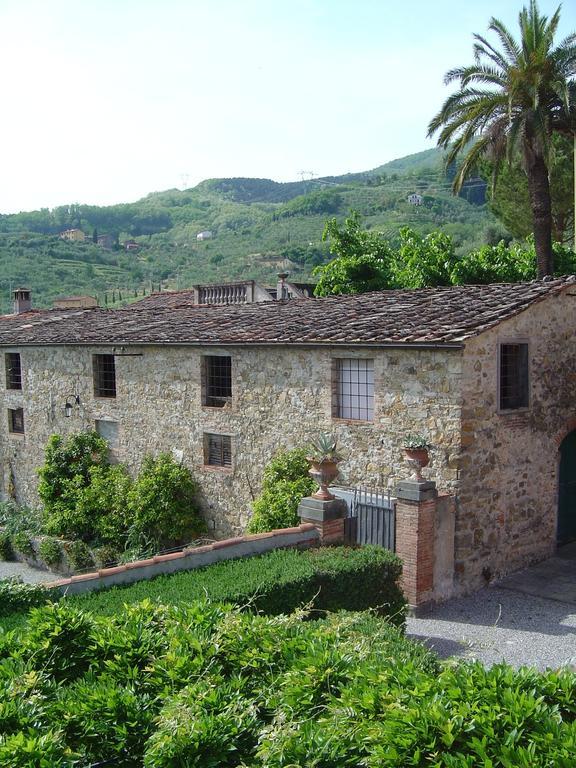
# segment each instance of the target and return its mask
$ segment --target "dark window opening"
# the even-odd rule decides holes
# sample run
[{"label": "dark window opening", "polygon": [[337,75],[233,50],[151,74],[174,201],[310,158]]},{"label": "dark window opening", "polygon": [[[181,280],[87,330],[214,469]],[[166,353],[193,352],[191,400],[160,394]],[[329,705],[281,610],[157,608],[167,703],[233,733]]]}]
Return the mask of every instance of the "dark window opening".
[{"label": "dark window opening", "polygon": [[11,433],[24,434],[24,419],[23,408],[18,408],[14,409],[8,409],[9,425],[9,430]]},{"label": "dark window opening", "polygon": [[107,397],[109,398],[116,397],[116,386],[115,363],[114,355],[104,354],[93,355],[94,396],[99,397]]},{"label": "dark window opening", "polygon": [[354,420],[372,421],[374,416],[374,359],[351,359],[337,359],[336,364],[336,401],[333,415],[339,418]]},{"label": "dark window opening", "polygon": [[205,463],[212,466],[231,467],[232,463],[231,437],[226,435],[212,434],[205,434]]},{"label": "dark window opening", "polygon": [[231,367],[231,357],[227,356],[204,356],[205,376],[205,405],[215,407],[223,407],[232,398]]},{"label": "dark window opening", "polygon": [[6,353],[5,357],[6,379],[6,385],[7,389],[16,390],[22,390],[21,359],[19,353]]},{"label": "dark window opening", "polygon": [[529,407],[529,377],[528,354],[528,344],[524,343],[517,344],[501,344],[500,349],[500,410],[512,410]]}]

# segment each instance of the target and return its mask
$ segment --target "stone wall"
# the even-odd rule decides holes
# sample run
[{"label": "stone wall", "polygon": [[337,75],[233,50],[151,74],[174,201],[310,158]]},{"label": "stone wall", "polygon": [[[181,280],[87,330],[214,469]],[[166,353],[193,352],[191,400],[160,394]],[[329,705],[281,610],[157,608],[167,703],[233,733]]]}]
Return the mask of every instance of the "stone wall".
[{"label": "stone wall", "polygon": [[[456,521],[455,553],[456,591],[463,592],[493,578],[549,556],[555,548],[556,540],[559,453],[558,436],[563,435],[576,415],[576,342],[574,333],[576,302],[573,289],[560,295],[550,297],[466,343],[463,373],[463,398],[459,504]],[[530,374],[530,407],[523,411],[498,413],[498,342],[529,342]]]},{"label": "stone wall", "polygon": [[[116,359],[117,398],[95,398],[93,394],[92,353],[110,354],[113,348],[70,346],[9,349],[22,355],[23,391],[3,391],[3,416],[0,420],[2,492],[6,497],[13,483],[18,501],[36,504],[37,467],[43,463],[43,449],[50,434],[66,434],[93,427],[96,419],[118,421],[118,440],[112,454],[136,472],[144,454],[175,450],[200,482],[202,507],[211,532],[217,537],[241,534],[250,516],[253,496],[259,492],[263,468],[277,449],[300,446],[323,430],[337,434],[343,457],[341,484],[392,487],[407,474],[400,447],[407,432],[424,432],[435,446],[428,472],[442,490],[456,489],[458,476],[462,351],[453,349],[371,349],[324,347],[232,347],[228,348],[156,347],[126,348]],[[332,418],[332,379],[333,357],[362,357],[375,359],[375,409],[373,422],[348,421]],[[233,401],[222,408],[201,406],[201,354],[231,354]],[[204,462],[203,433],[232,435],[233,468],[206,467]],[[6,408],[24,407],[25,435],[8,434]],[[82,402],[70,418],[64,418],[63,403],[77,393]],[[0,355],[0,376],[4,376],[4,355]]]}]

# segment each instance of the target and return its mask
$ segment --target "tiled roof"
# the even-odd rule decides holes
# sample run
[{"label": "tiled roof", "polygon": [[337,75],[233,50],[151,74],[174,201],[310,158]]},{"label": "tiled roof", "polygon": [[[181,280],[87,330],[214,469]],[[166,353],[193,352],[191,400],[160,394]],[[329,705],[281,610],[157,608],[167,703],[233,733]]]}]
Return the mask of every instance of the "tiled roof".
[{"label": "tiled roof", "polygon": [[461,342],[524,310],[532,304],[576,284],[574,277],[526,283],[479,286],[459,286],[408,291],[383,291],[357,295],[226,306],[198,306],[168,302],[162,307],[136,303],[118,310],[94,309],[34,311],[0,318],[0,345],[53,344],[129,345],[140,344],[448,344]]}]

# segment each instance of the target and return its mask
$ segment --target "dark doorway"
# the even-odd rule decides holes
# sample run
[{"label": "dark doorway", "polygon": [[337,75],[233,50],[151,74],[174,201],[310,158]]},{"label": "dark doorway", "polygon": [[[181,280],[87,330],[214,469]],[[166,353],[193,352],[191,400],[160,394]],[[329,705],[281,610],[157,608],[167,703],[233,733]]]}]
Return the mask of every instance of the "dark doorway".
[{"label": "dark doorway", "polygon": [[565,544],[576,540],[576,429],[564,439],[560,447],[559,495],[558,504],[558,521],[557,534],[558,544]]}]

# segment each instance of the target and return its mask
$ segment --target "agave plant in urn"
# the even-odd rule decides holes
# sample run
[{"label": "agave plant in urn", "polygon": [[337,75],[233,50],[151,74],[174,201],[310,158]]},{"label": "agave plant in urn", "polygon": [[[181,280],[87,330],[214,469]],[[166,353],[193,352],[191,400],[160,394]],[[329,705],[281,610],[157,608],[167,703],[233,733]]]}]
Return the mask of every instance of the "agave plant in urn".
[{"label": "agave plant in urn", "polygon": [[335,496],[328,491],[328,487],[339,475],[338,462],[341,461],[341,457],[337,452],[337,440],[325,433],[321,433],[317,439],[310,442],[306,449],[308,453],[307,458],[311,466],[309,473],[314,480],[318,483],[319,489],[311,497],[326,501],[335,499]]},{"label": "agave plant in urn", "polygon": [[425,437],[421,435],[410,434],[405,437],[403,444],[403,449],[407,462],[413,470],[413,476],[409,479],[419,482],[424,482],[425,480],[421,473],[422,469],[429,464],[429,451],[430,445]]}]

